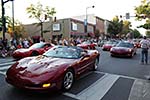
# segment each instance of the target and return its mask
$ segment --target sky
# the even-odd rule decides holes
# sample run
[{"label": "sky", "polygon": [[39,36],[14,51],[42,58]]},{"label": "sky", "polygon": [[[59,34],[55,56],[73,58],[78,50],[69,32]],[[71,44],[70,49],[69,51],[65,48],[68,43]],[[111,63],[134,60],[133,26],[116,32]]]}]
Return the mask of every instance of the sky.
[{"label": "sky", "polygon": [[[139,6],[141,4],[141,0],[14,0],[14,17],[15,21],[16,19],[23,23],[24,24],[28,24],[32,23],[37,22],[37,20],[31,19],[28,18],[29,15],[27,14],[26,9],[28,7],[32,4],[36,5],[38,1],[39,2],[45,6],[49,6],[50,8],[54,7],[56,10],[56,15],[57,19],[69,18],[73,16],[85,15],[86,13],[86,8],[94,5],[95,6],[94,8],[90,8],[87,10],[87,14],[93,14],[103,19],[112,20],[113,17],[116,16],[121,16],[119,15],[125,16],[126,13],[130,13],[131,16],[135,16],[134,11],[135,6]],[[6,15],[12,16],[11,9],[11,1],[7,2],[5,7],[6,9]],[[141,24],[143,22],[138,22],[134,20],[136,18],[132,17],[128,20],[132,22],[132,26],[133,28]],[[125,18],[126,17],[122,18],[125,19]]]}]

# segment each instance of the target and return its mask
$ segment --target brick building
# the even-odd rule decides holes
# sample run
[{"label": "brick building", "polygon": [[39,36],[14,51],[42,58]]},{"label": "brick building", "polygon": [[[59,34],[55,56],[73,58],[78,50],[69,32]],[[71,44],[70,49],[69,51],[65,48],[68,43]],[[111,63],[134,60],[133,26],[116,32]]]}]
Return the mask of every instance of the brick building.
[{"label": "brick building", "polygon": [[[52,19],[49,21],[43,23],[43,32],[44,30],[43,36],[46,40],[54,38],[62,38],[79,37],[85,37],[89,36],[94,37],[94,33],[96,29],[97,31],[98,29],[100,36],[103,36],[108,33],[106,33],[107,28],[105,22],[106,20],[103,19],[96,16],[97,17],[93,16],[89,17],[91,16],[87,17],[93,21],[91,21],[89,20],[87,24],[87,31],[85,34],[85,27],[84,20],[80,18],[84,18],[84,16],[79,16],[81,17],[75,17],[71,18],[61,19],[53,21]],[[24,25],[26,33],[27,33],[29,37],[40,37],[41,35],[41,26],[37,24],[27,24],[29,25]]]}]

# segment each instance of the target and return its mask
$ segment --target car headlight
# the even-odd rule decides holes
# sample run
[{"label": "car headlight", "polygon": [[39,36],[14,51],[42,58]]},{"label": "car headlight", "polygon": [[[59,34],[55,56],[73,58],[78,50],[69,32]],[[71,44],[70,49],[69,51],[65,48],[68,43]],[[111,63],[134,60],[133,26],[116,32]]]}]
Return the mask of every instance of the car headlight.
[{"label": "car headlight", "polygon": [[115,50],[114,48],[111,48],[110,51]]},{"label": "car headlight", "polygon": [[132,49],[128,49],[129,52],[132,52]]}]

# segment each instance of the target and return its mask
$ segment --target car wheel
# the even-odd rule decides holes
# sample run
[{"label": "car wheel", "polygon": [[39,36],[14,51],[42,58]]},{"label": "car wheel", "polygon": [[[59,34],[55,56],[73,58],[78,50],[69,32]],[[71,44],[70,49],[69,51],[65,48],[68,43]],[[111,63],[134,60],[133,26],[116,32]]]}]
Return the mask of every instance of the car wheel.
[{"label": "car wheel", "polygon": [[133,58],[134,54],[133,52],[130,57],[131,58]]},{"label": "car wheel", "polygon": [[135,51],[134,55],[138,54],[136,53]]},{"label": "car wheel", "polygon": [[114,57],[114,55],[112,54],[109,55],[112,57]]},{"label": "car wheel", "polygon": [[93,72],[94,71],[98,68],[99,60],[100,59],[96,58],[95,63],[93,68]]},{"label": "car wheel", "polygon": [[36,51],[33,51],[31,54],[31,56],[36,56],[40,54]]},{"label": "car wheel", "polygon": [[87,49],[90,50],[91,49],[88,45]]},{"label": "car wheel", "polygon": [[95,50],[96,49],[94,45],[92,49]]},{"label": "car wheel", "polygon": [[65,74],[63,80],[62,85],[62,89],[63,91],[67,91],[70,90],[74,82],[74,75],[72,70],[70,69],[68,69]]}]

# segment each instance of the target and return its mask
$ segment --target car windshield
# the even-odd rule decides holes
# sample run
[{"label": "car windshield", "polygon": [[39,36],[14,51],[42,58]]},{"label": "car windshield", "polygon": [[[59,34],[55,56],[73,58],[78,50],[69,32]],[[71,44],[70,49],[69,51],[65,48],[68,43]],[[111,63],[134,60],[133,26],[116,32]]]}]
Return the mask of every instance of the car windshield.
[{"label": "car windshield", "polygon": [[37,44],[33,44],[30,48],[29,46],[29,49],[33,49],[42,48],[43,47],[45,43],[35,43]]},{"label": "car windshield", "polygon": [[56,46],[50,49],[42,55],[49,57],[64,58],[71,59],[75,59],[79,58],[81,53],[82,49],[78,49],[77,47],[73,47],[61,46]]},{"label": "car windshield", "polygon": [[134,45],[130,43],[126,42],[121,42],[119,43],[115,46],[120,47],[125,47],[130,48],[134,47]]},{"label": "car windshield", "polygon": [[113,44],[115,44],[117,43],[112,41],[108,41],[104,44],[111,44],[109,45]]}]

